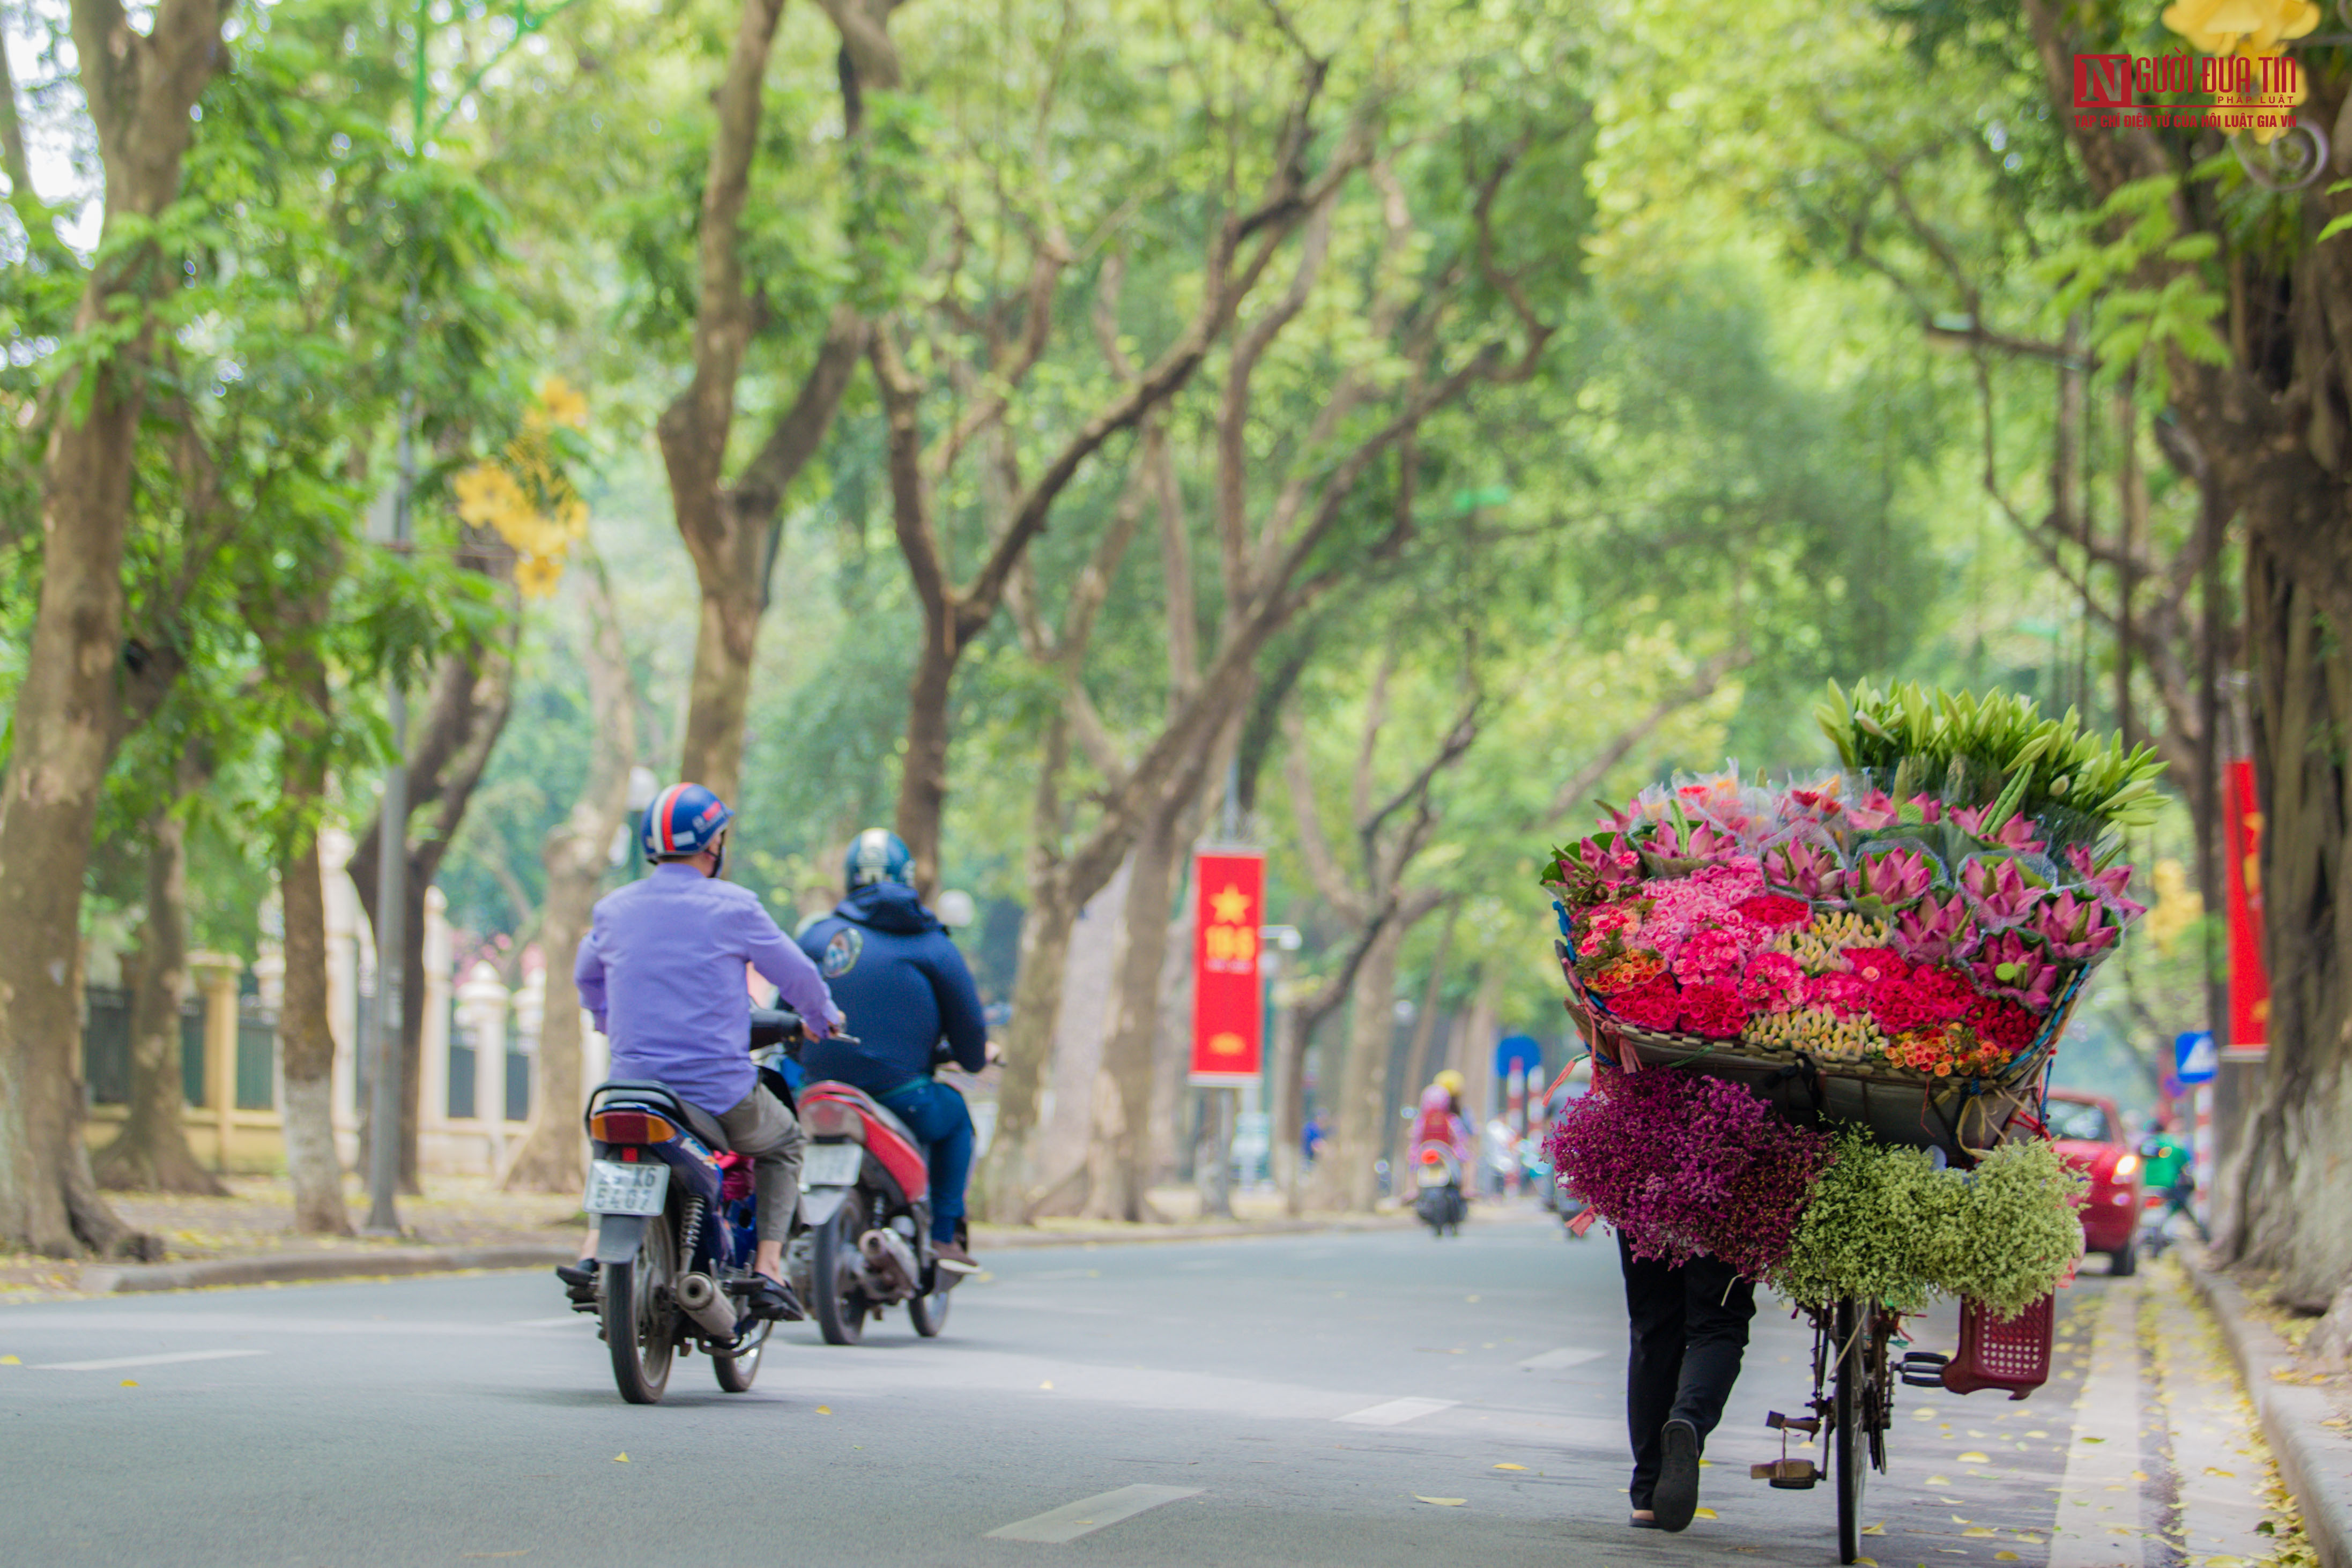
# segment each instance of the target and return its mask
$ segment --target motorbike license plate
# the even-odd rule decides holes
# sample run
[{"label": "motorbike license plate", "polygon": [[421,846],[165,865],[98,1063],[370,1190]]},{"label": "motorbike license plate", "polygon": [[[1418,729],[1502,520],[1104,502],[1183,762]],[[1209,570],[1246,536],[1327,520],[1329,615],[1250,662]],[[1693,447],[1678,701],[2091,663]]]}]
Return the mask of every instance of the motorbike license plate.
[{"label": "motorbike license plate", "polygon": [[851,1142],[816,1144],[808,1149],[803,1159],[803,1184],[809,1186],[845,1186],[854,1184],[860,1171],[864,1151],[862,1145]]},{"label": "motorbike license plate", "polygon": [[1451,1176],[1441,1167],[1423,1167],[1419,1175],[1419,1186],[1425,1190],[1440,1188],[1451,1185]]},{"label": "motorbike license plate", "polygon": [[593,1163],[583,1207],[588,1213],[653,1216],[662,1213],[669,1173],[667,1165],[658,1162],[631,1163],[598,1159]]}]

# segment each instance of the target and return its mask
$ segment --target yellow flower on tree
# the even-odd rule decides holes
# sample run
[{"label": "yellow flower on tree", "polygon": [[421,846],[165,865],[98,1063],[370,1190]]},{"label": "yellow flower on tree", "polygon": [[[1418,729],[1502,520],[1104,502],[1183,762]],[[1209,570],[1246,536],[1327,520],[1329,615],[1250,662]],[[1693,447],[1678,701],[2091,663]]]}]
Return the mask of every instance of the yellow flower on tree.
[{"label": "yellow flower on tree", "polygon": [[547,434],[553,426],[584,429],[587,414],[586,398],[561,378],[550,376],[542,384],[533,406],[524,413],[523,429],[496,457],[469,465],[451,480],[458,515],[468,525],[495,530],[518,554],[516,582],[526,598],[545,598],[555,591],[570,546],[586,537],[589,508],[559,465]]},{"label": "yellow flower on tree", "polygon": [[2186,38],[2199,51],[2211,55],[2231,55],[2250,44],[2257,51],[2273,54],[2283,41],[2305,37],[2315,29],[2321,18],[2321,7],[2311,0],[2177,0],[2161,14],[2165,26]]}]

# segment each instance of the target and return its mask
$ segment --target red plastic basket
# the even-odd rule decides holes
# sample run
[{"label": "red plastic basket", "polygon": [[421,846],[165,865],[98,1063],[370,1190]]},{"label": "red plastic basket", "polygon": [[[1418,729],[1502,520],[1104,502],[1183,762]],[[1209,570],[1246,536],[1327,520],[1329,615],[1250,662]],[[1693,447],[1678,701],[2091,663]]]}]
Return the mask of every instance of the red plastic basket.
[{"label": "red plastic basket", "polygon": [[2048,1380],[2053,1346],[2054,1293],[2039,1300],[2011,1320],[2000,1321],[1977,1301],[1962,1301],[1958,1354],[1943,1368],[1942,1380],[1948,1390],[1963,1395],[1988,1388],[2007,1389],[2012,1400],[2022,1399]]}]

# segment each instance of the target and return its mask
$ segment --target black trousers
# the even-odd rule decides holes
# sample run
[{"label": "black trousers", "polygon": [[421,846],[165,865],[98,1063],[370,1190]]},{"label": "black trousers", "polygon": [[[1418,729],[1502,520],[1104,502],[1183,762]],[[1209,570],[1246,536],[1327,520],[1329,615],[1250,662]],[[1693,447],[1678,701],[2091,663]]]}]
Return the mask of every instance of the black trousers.
[{"label": "black trousers", "polygon": [[1630,1493],[1633,1509],[1649,1510],[1660,1467],[1662,1429],[1669,1419],[1688,1419],[1703,1442],[1718,1423],[1739,1369],[1755,1309],[1754,1286],[1712,1257],[1698,1257],[1677,1268],[1657,1260],[1636,1260],[1622,1233],[1619,1241],[1630,1322],[1627,1413],[1634,1466]]}]

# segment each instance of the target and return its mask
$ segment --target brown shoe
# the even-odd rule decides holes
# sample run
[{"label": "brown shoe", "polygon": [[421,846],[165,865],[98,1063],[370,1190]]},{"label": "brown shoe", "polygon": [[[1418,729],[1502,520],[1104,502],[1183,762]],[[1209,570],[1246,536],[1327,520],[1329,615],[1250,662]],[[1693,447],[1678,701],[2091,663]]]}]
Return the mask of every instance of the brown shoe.
[{"label": "brown shoe", "polygon": [[970,1253],[961,1243],[951,1240],[936,1242],[934,1248],[938,1266],[958,1274],[971,1274],[980,1271],[980,1266]]}]

